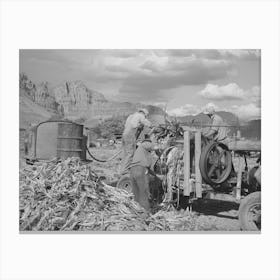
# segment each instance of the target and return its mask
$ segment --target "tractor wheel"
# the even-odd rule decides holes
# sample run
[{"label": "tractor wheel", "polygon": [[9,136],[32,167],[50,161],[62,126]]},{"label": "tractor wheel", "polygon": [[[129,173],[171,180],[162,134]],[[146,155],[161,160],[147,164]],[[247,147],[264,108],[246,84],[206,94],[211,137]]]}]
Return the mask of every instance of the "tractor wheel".
[{"label": "tractor wheel", "polygon": [[239,209],[239,219],[241,227],[242,230],[251,231],[256,231],[261,230],[261,192],[253,192],[247,196],[243,199],[241,201]]},{"label": "tractor wheel", "polygon": [[130,177],[127,173],[127,175],[123,175],[118,182],[116,187],[122,189],[123,189],[131,193],[132,193],[132,182]]},{"label": "tractor wheel", "polygon": [[201,175],[205,182],[213,186],[221,184],[227,180],[232,170],[232,159],[231,154],[227,146],[222,143],[218,142],[209,142],[203,149],[201,154],[199,163]]}]

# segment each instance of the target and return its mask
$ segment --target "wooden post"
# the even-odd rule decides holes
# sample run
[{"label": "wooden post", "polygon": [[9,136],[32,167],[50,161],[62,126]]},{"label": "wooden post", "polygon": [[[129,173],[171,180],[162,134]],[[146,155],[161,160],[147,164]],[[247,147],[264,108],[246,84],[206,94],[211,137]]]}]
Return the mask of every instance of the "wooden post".
[{"label": "wooden post", "polygon": [[190,196],[190,190],[191,186],[190,181],[190,131],[184,131],[184,192],[183,190],[184,196]]},{"label": "wooden post", "polygon": [[196,180],[195,182],[196,196],[197,198],[201,198],[202,196],[202,179],[200,171],[199,164],[201,152],[201,132],[199,131],[198,130],[195,134],[195,176]]},{"label": "wooden post", "polygon": [[236,199],[239,200],[241,199],[241,187],[242,179],[243,163],[242,158],[240,155],[238,158],[238,166],[237,177],[236,194]]},{"label": "wooden post", "polygon": [[90,138],[91,134],[90,136],[91,132],[90,134],[90,129],[86,129],[86,133],[85,133],[87,137],[87,147],[91,146],[90,145],[91,138],[90,140]]}]

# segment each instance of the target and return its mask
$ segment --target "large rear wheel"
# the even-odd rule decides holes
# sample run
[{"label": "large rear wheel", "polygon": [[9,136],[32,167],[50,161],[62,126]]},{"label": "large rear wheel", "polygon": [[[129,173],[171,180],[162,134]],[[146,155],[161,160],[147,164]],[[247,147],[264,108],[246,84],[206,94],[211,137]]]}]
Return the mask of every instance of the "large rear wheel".
[{"label": "large rear wheel", "polygon": [[239,219],[241,227],[242,230],[251,231],[256,231],[261,230],[261,192],[253,192],[247,196],[243,199],[241,201],[239,209]]}]

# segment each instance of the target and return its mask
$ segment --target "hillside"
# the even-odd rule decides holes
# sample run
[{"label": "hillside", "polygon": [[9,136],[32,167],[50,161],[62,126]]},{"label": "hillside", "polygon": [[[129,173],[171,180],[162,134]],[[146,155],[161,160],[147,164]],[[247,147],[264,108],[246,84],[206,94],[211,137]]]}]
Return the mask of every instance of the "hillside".
[{"label": "hillside", "polygon": [[[217,114],[221,116],[227,125],[232,126],[230,129],[230,135],[236,134],[238,128],[241,132],[241,136],[247,139],[261,140],[261,121],[260,119],[256,120],[254,120],[244,123],[241,124],[237,116],[229,112],[223,111],[218,111]],[[179,117],[176,119],[182,123],[200,125],[206,125],[210,123],[210,119],[204,114],[203,115],[202,113],[195,116],[188,115],[183,117]]]},{"label": "hillside", "polygon": [[[210,123],[210,118],[206,115],[202,113],[199,114],[194,116],[190,115],[189,115],[182,117],[178,117],[177,120],[182,123],[189,124],[193,124],[198,126],[202,125],[201,126],[209,125]],[[223,111],[218,111],[217,114],[221,116],[224,121],[226,125],[233,126],[229,128],[230,132],[230,136],[231,135],[235,134],[240,124],[239,125],[239,120],[237,116],[229,112]]]},{"label": "hillside", "polygon": [[21,129],[31,122],[35,123],[52,118],[61,116],[61,117],[83,123],[89,127],[94,127],[103,120],[114,117],[126,116],[134,112],[141,107],[146,107],[150,112],[152,121],[156,124],[164,122],[164,114],[163,110],[155,106],[135,103],[110,101],[106,99],[102,93],[90,89],[81,81],[68,81],[51,88],[47,82],[44,82],[37,85],[30,81],[26,75],[22,74],[20,76],[20,109]]},{"label": "hillside", "polygon": [[242,137],[249,138],[247,139],[261,140],[261,121],[259,118],[258,120],[254,120],[250,121],[245,124],[241,126],[241,133]]},{"label": "hillside", "polygon": [[[150,113],[150,119],[154,125],[156,125],[164,123],[164,111],[158,107],[150,105],[144,105],[139,103],[119,102],[107,100],[102,93],[90,89],[81,81],[68,81],[52,88],[46,81],[37,85],[30,81],[26,75],[20,75],[20,128],[25,128],[31,123],[36,123],[50,119],[59,118],[64,118],[73,120],[82,123],[88,127],[94,127],[104,120],[112,118],[124,117],[134,112],[141,107],[146,107]],[[260,120],[254,120],[242,125],[241,130],[241,135],[247,138],[260,139],[261,135],[261,124]],[[201,113],[195,116],[188,115],[183,117],[178,117],[177,120],[182,123],[201,125],[207,125],[210,121],[209,117]],[[227,125],[233,126],[230,130],[230,135],[235,134],[240,124],[237,116],[229,112],[224,111],[220,111],[216,113],[221,116]]]},{"label": "hillside", "polygon": [[19,101],[19,114],[20,128],[26,128],[32,123],[36,123],[44,121],[51,118],[55,116],[57,116],[58,115],[51,111],[49,111],[45,108],[39,105],[32,101],[28,95],[24,90],[20,90]]},{"label": "hillside", "polygon": [[[179,117],[177,118],[180,122],[185,123],[193,123],[197,125],[202,124],[200,125],[205,125],[210,123],[210,120],[208,116],[202,113],[199,114],[194,116],[190,115],[188,115],[183,117]],[[225,122],[226,124],[234,126],[239,126],[239,121],[237,116],[229,112],[223,111],[218,111],[217,114],[220,115]]]}]

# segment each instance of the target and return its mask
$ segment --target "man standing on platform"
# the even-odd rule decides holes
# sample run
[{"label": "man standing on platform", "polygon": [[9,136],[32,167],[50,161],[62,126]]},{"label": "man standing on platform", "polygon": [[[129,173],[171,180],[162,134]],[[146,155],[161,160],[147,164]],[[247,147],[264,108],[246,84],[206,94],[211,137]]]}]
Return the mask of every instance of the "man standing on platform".
[{"label": "man standing on platform", "polygon": [[214,105],[210,103],[210,104],[207,105],[204,111],[204,114],[208,115],[211,120],[210,128],[207,131],[203,132],[203,136],[210,140],[213,140],[219,142],[223,142],[227,139],[228,133],[228,129],[222,118],[218,115],[216,114]]}]

